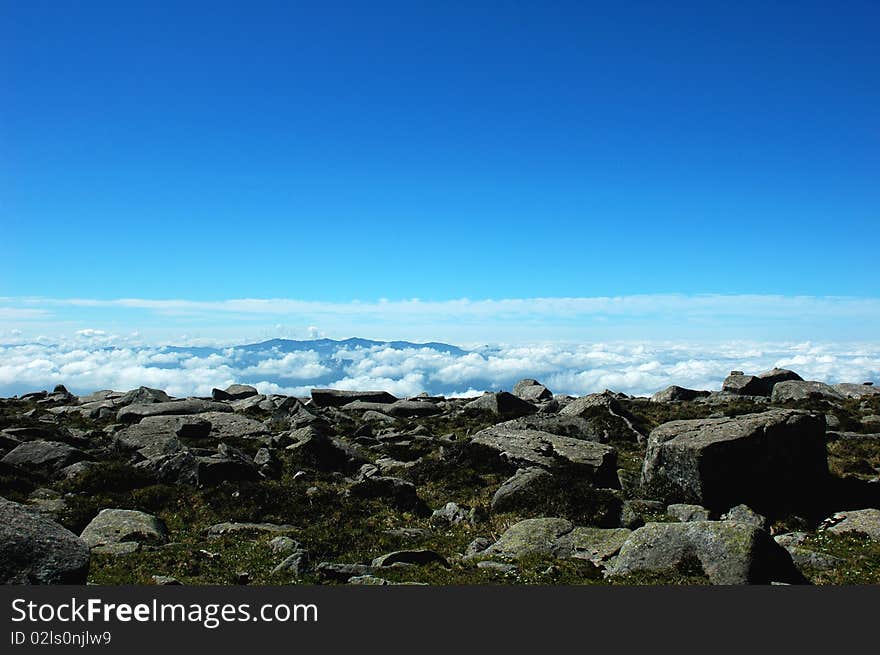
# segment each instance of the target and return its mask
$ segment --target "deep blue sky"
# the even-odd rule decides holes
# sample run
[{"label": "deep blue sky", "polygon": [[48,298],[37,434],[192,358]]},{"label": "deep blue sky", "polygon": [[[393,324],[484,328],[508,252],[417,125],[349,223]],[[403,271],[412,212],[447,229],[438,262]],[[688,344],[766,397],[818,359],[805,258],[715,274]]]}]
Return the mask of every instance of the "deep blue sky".
[{"label": "deep blue sky", "polygon": [[642,293],[756,293],[876,296],[880,214],[880,8],[878,2],[649,2],[345,3],[0,2],[0,296],[190,298],[284,297],[317,300],[624,295]]}]

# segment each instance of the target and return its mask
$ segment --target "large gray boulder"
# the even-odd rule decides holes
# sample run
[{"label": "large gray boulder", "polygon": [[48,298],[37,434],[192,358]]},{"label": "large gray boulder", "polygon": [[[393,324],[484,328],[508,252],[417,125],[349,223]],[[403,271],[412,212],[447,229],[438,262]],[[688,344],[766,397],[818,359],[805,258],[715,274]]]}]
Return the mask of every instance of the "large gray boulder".
[{"label": "large gray boulder", "polygon": [[208,412],[233,412],[229,404],[195,398],[182,399],[168,402],[161,402],[133,404],[123,408],[117,413],[117,421],[124,423],[135,423],[149,416],[172,415],[190,415]]},{"label": "large gray boulder", "polygon": [[216,401],[229,401],[240,400],[254,396],[259,394],[258,390],[253,386],[241,384],[232,384],[224,390],[216,388],[212,389],[212,399]]},{"label": "large gray boulder", "polygon": [[79,537],[91,548],[115,544],[133,542],[140,544],[158,545],[167,543],[168,539],[167,529],[163,521],[152,515],[140,511],[121,509],[103,509],[85,528]]},{"label": "large gray boulder", "polygon": [[536,413],[538,409],[532,404],[506,392],[488,393],[469,402],[463,407],[463,411],[468,414],[476,414],[487,412],[499,417],[511,419]]},{"label": "large gray boulder", "polygon": [[642,473],[642,485],[651,497],[667,501],[699,504],[716,511],[723,511],[741,502],[764,510],[777,506],[783,507],[816,493],[828,476],[824,417],[794,410],[775,409],[770,411],[733,417],[673,421],[659,426],[650,433]]},{"label": "large gray boulder", "polygon": [[311,400],[312,404],[318,407],[341,407],[349,403],[360,400],[360,401],[378,403],[393,403],[398,399],[388,392],[382,391],[353,391],[330,389],[311,389]]},{"label": "large gray boulder", "polygon": [[650,398],[651,402],[663,402],[686,401],[690,401],[697,398],[709,396],[711,392],[689,389],[675,385],[671,385],[665,389],[654,394]]},{"label": "large gray boulder", "polygon": [[533,379],[523,379],[515,384],[512,391],[514,395],[529,402],[541,402],[553,399],[553,393],[545,386]]},{"label": "large gray boulder", "polygon": [[774,582],[798,583],[804,581],[787,551],[773,540],[767,532],[752,525],[735,521],[696,521],[681,523],[649,523],[633,532],[622,546],[612,570],[612,574],[692,572],[694,568],[702,571],[711,583],[724,585],[767,584]]},{"label": "large gray boulder", "polygon": [[798,401],[812,399],[818,399],[835,401],[839,401],[845,399],[843,395],[832,387],[824,383],[813,381],[785,381],[777,383],[773,388],[771,396],[771,402],[777,402]]},{"label": "large gray boulder", "polygon": [[74,447],[61,442],[37,440],[23,443],[13,449],[3,457],[2,462],[5,464],[22,468],[37,469],[46,472],[54,473],[69,465],[86,458],[85,453]]},{"label": "large gray boulder", "polygon": [[85,584],[88,573],[90,555],[88,546],[74,534],[36,511],[0,497],[0,584]]},{"label": "large gray boulder", "polygon": [[208,436],[211,430],[212,424],[203,418],[196,416],[151,416],[143,418],[139,423],[130,425],[117,432],[113,437],[114,446],[121,450],[130,450],[137,451],[145,458],[155,457],[168,453],[179,438],[203,438]]},{"label": "large gray boulder", "polygon": [[505,464],[514,470],[518,468],[538,467],[552,471],[564,471],[577,474],[599,486],[618,487],[616,469],[616,452],[614,448],[604,444],[565,437],[535,430],[519,430],[497,425],[485,429],[475,434],[468,445],[471,455],[477,459],[489,458]]},{"label": "large gray boulder", "polygon": [[493,496],[491,503],[492,512],[506,512],[527,508],[533,504],[541,489],[553,479],[552,474],[541,468],[534,467],[525,469],[520,469],[500,486]]},{"label": "large gray boulder", "polygon": [[559,414],[565,416],[576,416],[584,418],[588,418],[596,413],[597,408],[607,410],[614,414],[620,414],[622,409],[615,393],[607,390],[600,393],[596,393],[576,398],[560,410]]},{"label": "large gray boulder", "polygon": [[142,386],[137,389],[129,391],[123,394],[115,401],[118,406],[125,406],[133,404],[142,404],[164,402],[168,402],[173,399],[165,392],[159,389],[154,389]]},{"label": "large gray boulder", "polygon": [[521,520],[509,528],[502,534],[498,541],[481,551],[468,557],[468,559],[493,559],[514,560],[526,557],[536,557],[573,558],[590,560],[595,564],[600,565],[612,558],[619,550],[631,533],[627,528],[599,528],[576,526],[566,519],[550,517]]},{"label": "large gray boulder", "polygon": [[594,419],[585,419],[578,416],[570,416],[554,414],[535,414],[514,419],[497,424],[497,427],[504,427],[512,429],[530,429],[587,441],[607,441],[607,435],[604,426]]},{"label": "large gray boulder", "polygon": [[786,381],[799,381],[803,379],[796,373],[786,369],[775,368],[755,376],[745,375],[739,371],[732,371],[722,384],[722,391],[738,395],[761,396],[770,396],[776,384]]}]

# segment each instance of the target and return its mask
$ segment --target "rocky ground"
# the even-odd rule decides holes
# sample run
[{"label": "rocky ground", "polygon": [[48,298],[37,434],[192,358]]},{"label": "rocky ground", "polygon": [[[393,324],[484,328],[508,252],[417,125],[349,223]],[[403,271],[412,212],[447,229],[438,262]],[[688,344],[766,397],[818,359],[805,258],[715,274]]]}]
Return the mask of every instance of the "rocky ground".
[{"label": "rocky ground", "polygon": [[555,395],[534,380],[522,380],[511,392],[490,393],[476,399],[396,398],[384,392],[313,391],[310,399],[263,395],[245,384],[214,391],[212,398],[172,399],[160,390],[104,391],[77,398],[62,387],[0,401],[0,580],[7,583],[228,584],[350,583],[355,584],[601,584],[880,583],[880,390],[866,384],[825,385],[776,368],[756,376],[732,372],[719,393],[671,387],[648,399],[607,392],[576,398]]}]

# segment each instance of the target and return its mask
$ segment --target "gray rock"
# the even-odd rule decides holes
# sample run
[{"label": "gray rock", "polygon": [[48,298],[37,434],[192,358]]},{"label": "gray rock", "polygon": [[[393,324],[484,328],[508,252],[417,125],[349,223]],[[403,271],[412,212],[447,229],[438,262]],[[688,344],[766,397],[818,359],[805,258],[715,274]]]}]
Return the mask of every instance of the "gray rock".
[{"label": "gray rock", "polygon": [[0,497],[0,584],[85,584],[89,567],[89,547],[74,534],[34,510]]},{"label": "gray rock", "polygon": [[500,486],[493,496],[491,506],[492,512],[507,512],[527,508],[534,503],[536,495],[542,487],[552,480],[552,475],[542,468],[532,467],[533,468],[520,469]]},{"label": "gray rock", "polygon": [[680,504],[670,504],[666,509],[667,515],[676,519],[681,522],[702,521],[708,521],[710,517],[710,511],[701,505],[687,504]]},{"label": "gray rock", "polygon": [[654,519],[657,515],[666,513],[666,506],[663,502],[644,499],[629,499],[623,501],[621,509],[620,526],[630,529],[635,529]]},{"label": "gray rock", "polygon": [[139,452],[144,458],[157,457],[179,449],[179,439],[208,437],[211,429],[211,423],[202,417],[170,415],[166,416],[151,416],[143,418],[140,422],[124,428],[113,436],[114,446],[122,450],[133,450]]},{"label": "gray rock", "polygon": [[358,400],[343,406],[343,410],[349,412],[372,412],[398,418],[413,418],[431,416],[439,414],[443,411],[433,403],[425,401],[400,400],[390,403],[383,403],[367,402]]},{"label": "gray rock", "polygon": [[268,542],[269,547],[271,548],[273,553],[287,555],[299,550],[303,550],[301,544],[295,540],[287,536],[276,536]]},{"label": "gray rock", "polygon": [[540,467],[551,471],[564,470],[577,473],[592,481],[598,486],[615,487],[619,484],[616,473],[616,449],[604,444],[570,438],[534,430],[518,430],[496,425],[475,433],[468,445],[471,455],[478,458],[488,457],[496,458],[514,468]]},{"label": "gray rock", "polygon": [[112,544],[127,542],[158,545],[167,543],[168,539],[167,529],[163,521],[152,515],[140,511],[121,509],[104,509],[86,526],[80,537],[90,548]]},{"label": "gray rock", "polygon": [[216,389],[212,389],[212,399],[216,401],[227,401],[240,400],[259,395],[258,390],[252,386],[241,384],[232,384],[224,390]]},{"label": "gray rock", "polygon": [[158,585],[173,586],[178,586],[182,584],[180,581],[173,577],[169,576],[157,575],[153,575],[151,578],[154,584]]},{"label": "gray rock", "polygon": [[309,569],[309,556],[307,551],[300,548],[290,554],[272,570],[272,574],[291,574],[297,578],[301,577],[307,573]]},{"label": "gray rock", "polygon": [[824,418],[793,410],[776,410],[727,418],[674,421],[661,425],[650,433],[642,474],[642,482],[650,497],[673,502],[696,503],[719,512],[742,502],[763,510],[769,505],[779,506],[800,501],[815,494],[828,476]]},{"label": "gray rock", "polygon": [[661,391],[657,392],[650,397],[651,402],[691,401],[697,398],[709,396],[710,392],[689,389],[674,385],[672,385]]},{"label": "gray rock", "polygon": [[534,379],[523,379],[516,383],[513,388],[513,395],[532,403],[552,400],[553,396],[552,392],[546,387]]},{"label": "gray rock", "polygon": [[771,402],[777,403],[781,402],[807,400],[810,399],[819,399],[836,401],[843,400],[844,396],[829,385],[820,382],[810,381],[784,381],[776,384],[773,388],[771,396]]},{"label": "gray rock", "polygon": [[5,464],[22,468],[37,469],[54,473],[78,461],[86,459],[84,452],[70,445],[59,442],[38,440],[24,443],[16,447],[4,456],[1,461]]},{"label": "gray rock", "polygon": [[845,563],[842,559],[837,557],[809,549],[796,546],[786,547],[786,549],[794,563],[800,570],[815,570],[820,571],[833,569],[838,567]]},{"label": "gray rock", "polygon": [[831,385],[836,392],[847,398],[856,398],[856,399],[880,395],[880,387],[871,386],[866,384],[840,383],[840,384]]},{"label": "gray rock", "polygon": [[764,516],[756,512],[748,506],[743,503],[732,508],[720,518],[723,520],[736,521],[752,525],[763,530],[769,530],[770,526],[769,520]]},{"label": "gray rock", "polygon": [[352,391],[329,389],[311,389],[311,400],[312,404],[318,407],[341,407],[349,403],[360,400],[361,401],[375,403],[393,403],[398,399],[386,391]]},{"label": "gray rock", "polygon": [[621,548],[612,570],[613,576],[641,572],[664,573],[686,570],[695,567],[703,572],[713,584],[768,584],[772,582],[802,582],[803,578],[794,565],[788,552],[780,546],[764,531],[746,524],[732,521],[698,521],[681,523],[649,523],[633,532]]},{"label": "gray rock", "polygon": [[254,438],[268,433],[265,424],[242,415],[228,412],[212,412],[198,413],[194,416],[210,423],[210,436],[218,439],[235,438]]},{"label": "gray rock", "polygon": [[618,414],[622,413],[622,408],[615,393],[607,390],[601,393],[596,393],[577,398],[564,406],[560,411],[560,415],[567,416],[578,416],[582,418],[588,418],[595,414],[597,408],[609,410],[613,413]]},{"label": "gray rock", "polygon": [[354,471],[368,461],[357,448],[340,440],[327,436],[313,426],[307,426],[296,430],[290,433],[290,437],[294,442],[285,449],[289,452],[296,453],[310,464],[322,470],[337,471]]},{"label": "gray rock", "polygon": [[747,376],[738,371],[732,371],[722,384],[722,391],[732,394],[750,396],[770,396],[776,384],[787,381],[802,381],[802,377],[791,370],[775,368],[755,376]]},{"label": "gray rock", "polygon": [[548,517],[524,520],[513,525],[504,532],[498,541],[470,558],[497,558],[513,560],[531,556],[586,559],[598,564],[607,561],[615,555],[630,534],[629,530],[621,528],[606,529],[576,526],[566,519]]},{"label": "gray rock", "polygon": [[421,566],[436,563],[448,568],[449,564],[443,556],[431,550],[420,549],[418,550],[404,550],[391,552],[376,558],[372,562],[373,568],[383,568],[392,566],[396,564],[411,565],[416,565]]},{"label": "gray rock", "polygon": [[119,397],[116,403],[119,407],[135,404],[143,404],[164,402],[168,402],[173,399],[163,391],[142,386],[137,389],[129,391]]},{"label": "gray rock", "polygon": [[442,509],[436,510],[432,513],[431,519],[431,523],[435,525],[456,525],[470,522],[471,515],[469,511],[460,507],[455,502],[448,502]]},{"label": "gray rock", "polygon": [[166,402],[144,403],[133,404],[119,410],[117,414],[117,421],[124,423],[135,423],[149,416],[172,415],[185,415],[202,414],[208,412],[232,412],[232,408],[228,404],[194,398]]},{"label": "gray rock", "polygon": [[501,427],[513,429],[531,429],[581,440],[603,442],[608,440],[603,427],[596,425],[594,420],[573,416],[540,414],[522,417],[496,424],[496,427]]},{"label": "gray rock", "polygon": [[463,411],[467,414],[489,413],[502,418],[510,419],[536,413],[537,409],[534,405],[506,392],[487,393],[464,405]]},{"label": "gray rock", "polygon": [[469,543],[465,550],[464,555],[466,558],[471,557],[486,550],[493,543],[488,537],[477,537]]},{"label": "gray rock", "polygon": [[824,521],[825,530],[837,534],[841,534],[853,532],[863,533],[873,540],[880,540],[880,509],[872,508],[842,511],[836,513]]},{"label": "gray rock", "polygon": [[352,564],[329,562],[321,562],[316,566],[316,571],[319,577],[334,581],[345,582],[351,578],[356,576],[375,575],[379,570],[369,565],[359,564]]}]

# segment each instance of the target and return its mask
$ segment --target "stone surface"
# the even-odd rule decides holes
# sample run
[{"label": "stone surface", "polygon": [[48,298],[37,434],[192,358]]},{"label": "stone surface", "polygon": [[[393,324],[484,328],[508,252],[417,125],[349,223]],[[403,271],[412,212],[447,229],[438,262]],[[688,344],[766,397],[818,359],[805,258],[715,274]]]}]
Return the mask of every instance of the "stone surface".
[{"label": "stone surface", "polygon": [[781,506],[815,494],[827,478],[827,461],[824,417],[793,410],[771,410],[729,418],[701,419],[669,422],[653,430],[649,437],[642,473],[642,483],[654,498],[675,502],[695,503],[722,512],[741,502],[762,510],[768,506]]},{"label": "stone surface", "polygon": [[518,430],[496,425],[481,431],[473,436],[468,446],[473,456],[496,458],[515,469],[519,468],[540,467],[551,471],[564,470],[577,473],[592,481],[598,486],[616,487],[618,483],[616,472],[616,450],[604,444],[570,438],[534,430]]},{"label": "stone surface", "polygon": [[527,508],[535,502],[542,486],[552,481],[552,475],[544,469],[533,467],[532,468],[520,469],[500,486],[493,496],[491,503],[491,509],[495,512],[507,512]]},{"label": "stone surface", "polygon": [[76,535],[34,510],[0,497],[0,584],[85,584],[88,573],[90,556],[88,546]]},{"label": "stone surface", "polygon": [[258,390],[253,386],[241,384],[232,384],[224,390],[216,389],[212,389],[212,399],[216,401],[229,401],[240,400],[259,395]]},{"label": "stone surface", "polygon": [[701,505],[687,504],[680,503],[678,504],[670,504],[666,509],[667,515],[676,519],[681,522],[700,521],[707,521],[710,517],[710,511]]},{"label": "stone surface", "polygon": [[311,403],[318,407],[341,407],[349,403],[356,401],[361,401],[375,403],[393,403],[398,399],[386,391],[350,391],[330,389],[311,389]]},{"label": "stone surface", "polygon": [[172,415],[184,415],[201,414],[207,412],[232,412],[232,408],[228,404],[194,398],[165,402],[141,403],[130,405],[119,410],[117,414],[117,421],[124,423],[135,423],[149,416]]},{"label": "stone surface", "polygon": [[702,391],[689,389],[675,385],[671,385],[665,389],[657,392],[651,396],[650,400],[656,403],[661,402],[690,401],[701,397],[705,397],[709,395],[710,391]]},{"label": "stone surface", "polygon": [[852,532],[862,533],[874,540],[880,541],[880,509],[871,508],[856,510],[848,510],[835,513],[825,521],[827,531],[837,534],[842,534]]},{"label": "stone surface", "polygon": [[53,473],[81,460],[86,459],[85,453],[77,448],[64,443],[51,441],[36,440],[24,443],[14,448],[0,460],[5,464],[18,467],[32,469],[41,469]]},{"label": "stone surface", "polygon": [[126,542],[157,545],[166,543],[168,539],[167,529],[163,521],[152,515],[139,511],[123,509],[104,509],[86,526],[80,537],[90,548]]},{"label": "stone surface", "polygon": [[506,392],[488,393],[469,402],[464,406],[463,411],[470,414],[489,413],[502,418],[510,419],[536,413],[537,409],[534,405]]},{"label": "stone surface", "polygon": [[820,382],[810,381],[784,381],[776,384],[773,389],[771,396],[771,402],[777,403],[813,399],[820,399],[837,401],[845,399],[843,395],[829,385]]},{"label": "stone surface", "polygon": [[552,392],[545,386],[533,379],[523,379],[516,383],[512,390],[512,394],[531,403],[547,401],[553,398]]},{"label": "stone surface", "polygon": [[613,567],[612,574],[617,575],[645,572],[654,573],[701,570],[713,584],[768,584],[772,582],[803,582],[802,577],[794,565],[789,554],[764,531],[746,524],[730,521],[697,521],[682,523],[649,523],[633,532],[623,545]]}]

